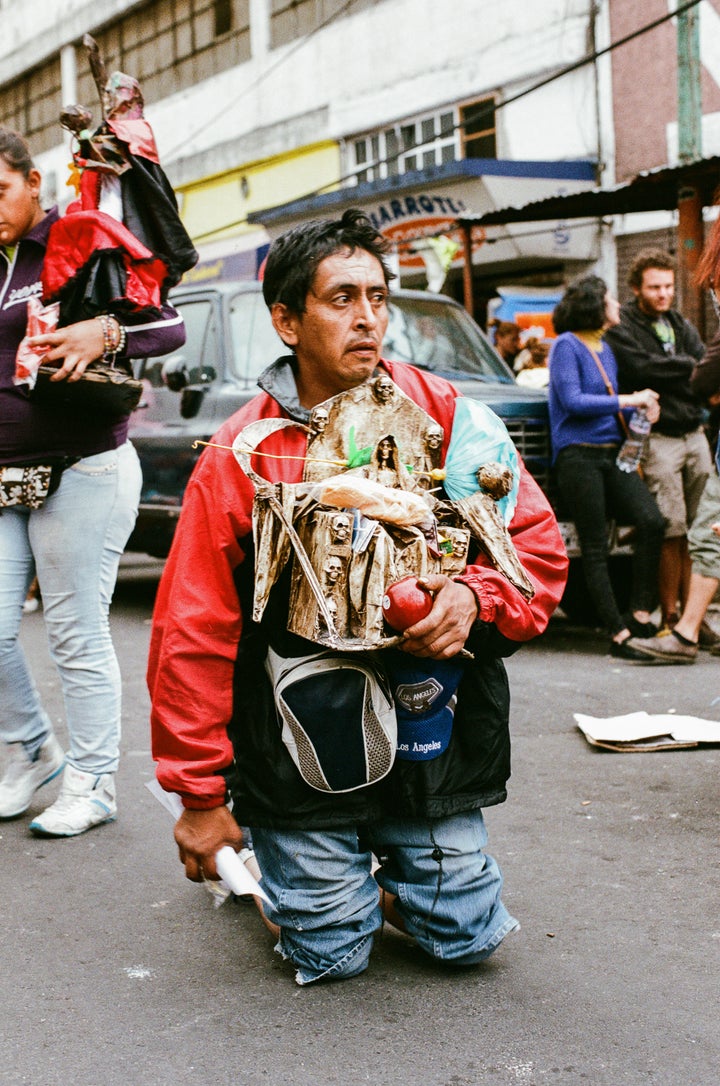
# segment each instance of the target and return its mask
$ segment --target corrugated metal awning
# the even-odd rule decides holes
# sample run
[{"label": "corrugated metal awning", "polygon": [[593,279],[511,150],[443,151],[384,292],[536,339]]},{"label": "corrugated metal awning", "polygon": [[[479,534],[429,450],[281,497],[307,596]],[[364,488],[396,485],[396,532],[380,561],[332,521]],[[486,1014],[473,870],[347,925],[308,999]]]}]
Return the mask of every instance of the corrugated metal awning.
[{"label": "corrugated metal awning", "polygon": [[720,181],[720,157],[716,156],[685,165],[673,167],[664,167],[642,172],[630,181],[608,189],[596,188],[561,196],[553,196],[519,206],[495,209],[479,216],[464,216],[457,219],[460,226],[476,226],[505,225],[510,223],[587,218],[594,218],[638,212],[676,209],[684,185],[699,189],[704,207],[716,203]]}]

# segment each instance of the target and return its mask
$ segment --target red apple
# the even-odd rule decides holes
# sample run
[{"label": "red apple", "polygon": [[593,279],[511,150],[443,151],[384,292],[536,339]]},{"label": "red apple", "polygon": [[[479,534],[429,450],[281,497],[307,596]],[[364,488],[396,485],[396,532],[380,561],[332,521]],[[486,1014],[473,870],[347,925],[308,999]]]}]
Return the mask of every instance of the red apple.
[{"label": "red apple", "polygon": [[433,597],[429,589],[422,585],[415,576],[408,576],[389,585],[382,602],[383,615],[387,623],[396,631],[402,632],[428,615],[433,605]]}]

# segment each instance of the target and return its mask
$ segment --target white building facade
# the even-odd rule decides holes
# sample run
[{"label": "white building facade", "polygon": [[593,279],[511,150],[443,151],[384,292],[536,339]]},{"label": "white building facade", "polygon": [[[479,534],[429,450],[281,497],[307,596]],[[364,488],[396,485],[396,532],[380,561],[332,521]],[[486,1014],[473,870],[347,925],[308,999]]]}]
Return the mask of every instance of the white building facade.
[{"label": "white building facade", "polygon": [[[97,39],[109,70],[121,69],[139,79],[163,165],[178,193],[183,218],[200,251],[205,275],[254,274],[268,239],[291,222],[358,204],[367,210],[395,242],[402,280],[420,286],[428,266],[422,254],[424,237],[451,236],[454,218],[613,181],[612,91],[608,58],[591,59],[609,40],[609,14],[605,0],[455,0],[125,0],[36,0],[30,13],[22,0],[0,0],[0,121],[27,135],[46,180],[46,199],[65,204],[72,194],[66,187],[70,140],[57,121],[62,105],[82,101],[100,121],[100,108],[81,39],[87,31]],[[605,227],[594,223],[543,225],[535,231],[500,231],[473,239],[473,270],[480,295],[490,296],[496,283],[519,278],[542,286],[598,261],[612,277]],[[457,283],[462,254],[458,250],[448,282]]]}]

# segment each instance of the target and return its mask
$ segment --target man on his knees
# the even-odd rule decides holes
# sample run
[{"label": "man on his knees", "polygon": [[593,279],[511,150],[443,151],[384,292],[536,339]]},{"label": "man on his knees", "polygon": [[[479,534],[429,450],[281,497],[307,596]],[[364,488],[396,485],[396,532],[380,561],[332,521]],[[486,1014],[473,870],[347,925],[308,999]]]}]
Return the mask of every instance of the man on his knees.
[{"label": "man on his knees", "polygon": [[[473,545],[469,555],[443,551],[430,522],[394,538],[392,525],[353,512],[365,491],[397,505],[431,509],[433,500],[412,479],[429,427],[443,427],[442,464],[450,441],[457,391],[445,380],[380,356],[389,314],[386,244],[362,212],[350,210],[340,220],[303,223],[272,244],[264,277],[264,295],[285,352],[259,379],[262,392],[224,424],[203,453],[187,488],[176,537],[159,587],[149,661],[154,753],[162,786],[181,795],[185,809],[174,832],[188,879],[216,878],[215,854],[221,846],[242,847],[242,826],[249,826],[268,899],[264,917],[279,935],[277,950],[294,964],[298,984],[352,977],[366,968],[384,897],[388,911],[431,957],[451,964],[472,965],[490,955],[516,923],[502,904],[500,869],[487,853],[482,808],[505,800],[510,756],[507,683],[502,659],[544,629],[564,587],[566,559],[553,514],[532,477],[522,469],[510,536],[535,593],[522,592]],[[370,653],[362,646],[383,619],[377,589],[404,546],[434,570],[424,580],[433,600],[429,614],[408,626],[401,640],[388,629]],[[390,436],[397,451],[396,478],[387,486],[368,476],[373,450]],[[348,500],[317,497],[329,475]],[[362,643],[340,657],[332,649],[334,635]],[[356,529],[337,538],[338,508]],[[293,500],[294,486],[315,480],[317,488]]]}]

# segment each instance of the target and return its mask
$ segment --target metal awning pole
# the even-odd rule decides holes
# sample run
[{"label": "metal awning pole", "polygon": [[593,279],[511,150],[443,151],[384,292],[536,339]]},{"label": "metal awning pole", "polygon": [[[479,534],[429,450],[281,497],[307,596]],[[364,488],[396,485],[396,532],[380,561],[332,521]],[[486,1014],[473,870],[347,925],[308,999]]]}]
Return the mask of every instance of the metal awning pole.
[{"label": "metal awning pole", "polygon": [[[677,21],[678,134],[679,142],[679,162],[683,165],[690,165],[702,158],[702,101],[699,38],[699,9],[692,8],[680,14]],[[689,178],[687,183],[680,186],[678,192],[678,273],[679,301],[684,316],[697,327],[701,335],[705,334],[705,312],[701,293],[692,280],[704,246],[703,202],[699,185]]]},{"label": "metal awning pole", "polygon": [[472,279],[472,226],[468,223],[462,223],[462,229],[464,260],[463,271],[463,286],[464,306],[471,317],[474,317],[473,280]]}]

